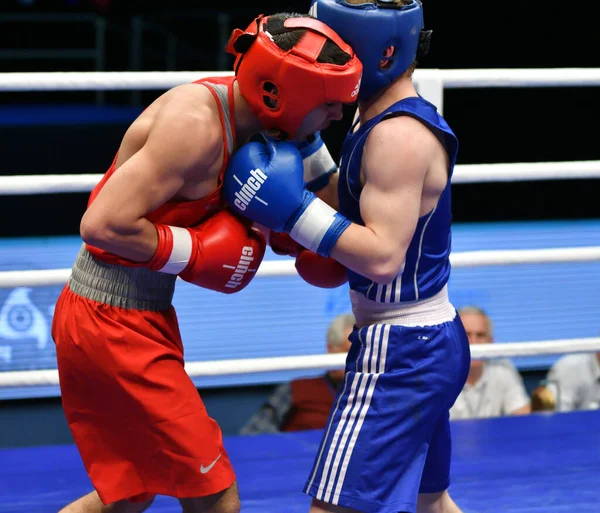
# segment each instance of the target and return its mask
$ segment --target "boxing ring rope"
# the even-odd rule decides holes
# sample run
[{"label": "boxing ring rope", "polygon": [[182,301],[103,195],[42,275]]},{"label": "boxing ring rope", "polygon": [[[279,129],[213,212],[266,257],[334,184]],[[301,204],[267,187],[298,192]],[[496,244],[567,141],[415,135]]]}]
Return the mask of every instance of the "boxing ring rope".
[{"label": "boxing ring rope", "polygon": [[[456,165],[452,181],[453,184],[528,181],[555,180],[590,179],[600,178],[600,160],[592,161],[513,163]],[[66,174],[54,175],[0,176],[0,195],[21,195],[89,192],[101,180],[102,174]]]},{"label": "boxing ring rope", "polygon": [[[539,69],[416,70],[415,81],[420,93],[441,108],[444,89],[506,87],[567,87],[600,86],[600,68],[555,68]],[[205,77],[230,75],[230,72],[84,72],[0,73],[0,92],[99,90],[165,89]],[[509,181],[526,181],[600,178],[600,161],[576,161],[572,162],[549,162],[457,165],[452,183],[457,184]],[[185,369],[191,377],[215,376],[280,371],[329,369],[344,368],[345,354],[322,354],[317,355],[188,362]],[[454,268],[600,261],[600,246],[556,248],[530,250],[497,250],[454,253],[450,257]],[[600,337],[530,342],[515,342],[471,347],[473,359],[488,359],[600,351]],[[100,181],[100,174],[52,175],[8,176],[0,177],[0,195],[52,194],[59,193],[88,192]],[[69,279],[70,269],[15,271],[0,272],[0,287],[63,285]],[[58,371],[51,370],[0,372],[0,387],[12,387],[58,385]],[[290,260],[263,262],[256,277],[297,276],[294,262]]]},{"label": "boxing ring rope", "polygon": [[[532,264],[590,262],[600,261],[600,246],[589,246],[585,247],[557,248],[524,250],[486,250],[451,253],[450,260],[453,268],[519,265]],[[8,288],[28,286],[49,286],[64,285],[70,276],[71,268],[60,269],[15,271],[6,271],[0,272],[0,288]],[[274,277],[297,276],[294,260],[264,261],[257,271],[256,277]]]},{"label": "boxing ring rope", "polygon": [[[102,90],[141,90],[164,89],[212,76],[229,76],[232,72],[168,71],[145,71],[135,72],[17,72],[0,74],[0,92],[67,91]],[[583,87],[600,85],[600,68],[540,68],[536,69],[416,69],[414,78],[417,85],[426,82],[440,82],[444,89],[507,87]]]},{"label": "boxing ring rope", "polygon": [[[278,357],[219,360],[209,361],[189,362],[185,364],[186,371],[191,378],[270,372],[308,370],[324,370],[343,369],[346,357],[345,353]],[[519,342],[485,345],[471,345],[471,355],[473,359],[486,360],[501,358],[579,353],[600,351],[600,338],[581,338],[560,340],[529,342]],[[16,371],[0,372],[0,387],[52,386],[59,384],[58,370],[51,370],[25,371]]]}]

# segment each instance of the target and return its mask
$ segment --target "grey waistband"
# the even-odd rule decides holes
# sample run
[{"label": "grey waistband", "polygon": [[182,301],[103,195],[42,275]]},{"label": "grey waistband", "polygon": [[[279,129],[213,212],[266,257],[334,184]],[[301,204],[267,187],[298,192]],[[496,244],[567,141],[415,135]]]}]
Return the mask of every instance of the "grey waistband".
[{"label": "grey waistband", "polygon": [[155,272],[143,267],[127,267],[109,264],[96,260],[87,250],[83,244],[75,261],[68,283],[70,290],[76,294],[94,301],[120,308],[142,310],[159,311],[168,309],[171,305],[175,287],[176,276],[170,274]]}]

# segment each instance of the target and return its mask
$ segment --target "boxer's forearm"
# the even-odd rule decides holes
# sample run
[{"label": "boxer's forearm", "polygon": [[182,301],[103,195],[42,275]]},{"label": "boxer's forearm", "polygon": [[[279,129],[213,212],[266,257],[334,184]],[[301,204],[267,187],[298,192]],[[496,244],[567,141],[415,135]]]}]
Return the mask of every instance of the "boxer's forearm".
[{"label": "boxer's forearm", "polygon": [[86,223],[85,216],[81,224],[80,231],[82,238],[85,243],[113,254],[136,262],[147,262],[152,258],[156,251],[158,240],[157,232],[154,224],[144,217],[131,224],[111,225],[93,225]]}]

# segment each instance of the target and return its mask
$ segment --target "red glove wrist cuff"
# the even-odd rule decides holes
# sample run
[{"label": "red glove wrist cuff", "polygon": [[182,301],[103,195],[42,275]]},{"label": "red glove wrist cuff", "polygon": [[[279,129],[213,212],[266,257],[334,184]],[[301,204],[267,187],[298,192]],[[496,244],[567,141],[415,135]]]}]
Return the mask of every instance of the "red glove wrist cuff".
[{"label": "red glove wrist cuff", "polygon": [[151,270],[163,272],[171,274],[178,274],[185,269],[191,257],[193,244],[191,235],[187,229],[178,227],[174,227],[166,225],[156,224],[158,239],[157,249],[154,255],[147,265]]}]

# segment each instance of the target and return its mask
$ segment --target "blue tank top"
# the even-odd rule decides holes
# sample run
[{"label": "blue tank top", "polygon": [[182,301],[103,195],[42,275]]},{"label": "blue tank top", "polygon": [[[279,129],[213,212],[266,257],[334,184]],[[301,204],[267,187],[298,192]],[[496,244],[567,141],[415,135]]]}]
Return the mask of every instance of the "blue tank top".
[{"label": "blue tank top", "polygon": [[408,115],[420,121],[431,130],[445,147],[449,157],[449,176],[446,186],[433,210],[419,219],[414,235],[408,248],[403,269],[394,281],[387,285],[380,285],[367,278],[349,270],[349,284],[351,289],[364,295],[367,299],[382,303],[396,303],[426,299],[441,291],[448,281],[450,272],[451,228],[452,215],[451,208],[451,178],[457,156],[458,140],[446,122],[437,111],[436,107],[421,97],[410,97],[396,103],[377,116],[369,120],[353,133],[354,125],[347,135],[342,148],[339,169],[339,183],[338,187],[339,211],[354,223],[364,225],[360,212],[359,202],[361,191],[360,177],[361,161],[364,145],[369,133],[377,123],[384,119],[401,115]]}]

